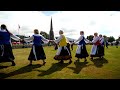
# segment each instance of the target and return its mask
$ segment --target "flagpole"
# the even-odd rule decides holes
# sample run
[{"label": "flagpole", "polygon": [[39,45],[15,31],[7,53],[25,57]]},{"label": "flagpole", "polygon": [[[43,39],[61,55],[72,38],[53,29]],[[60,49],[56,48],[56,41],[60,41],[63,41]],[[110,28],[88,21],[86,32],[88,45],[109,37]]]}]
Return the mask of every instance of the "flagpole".
[{"label": "flagpole", "polygon": [[[20,37],[19,33],[20,25],[18,23],[18,36]],[[20,44],[20,41],[19,42]]]},{"label": "flagpole", "polygon": [[19,35],[19,27],[18,29],[18,37]]},{"label": "flagpole", "polygon": [[18,34],[19,36],[19,31],[20,27],[18,23]]}]

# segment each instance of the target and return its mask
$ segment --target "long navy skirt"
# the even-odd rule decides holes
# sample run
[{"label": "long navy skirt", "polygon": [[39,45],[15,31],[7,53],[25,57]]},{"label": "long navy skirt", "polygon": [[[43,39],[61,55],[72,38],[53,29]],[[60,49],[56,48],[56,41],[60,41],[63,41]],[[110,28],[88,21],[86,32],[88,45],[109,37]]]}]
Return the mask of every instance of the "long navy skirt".
[{"label": "long navy skirt", "polygon": [[11,45],[7,44],[3,45],[0,45],[0,62],[10,62],[14,60],[15,58],[13,54]]},{"label": "long navy skirt", "polygon": [[104,56],[105,55],[104,52],[104,46],[100,45],[102,46],[99,46],[99,48],[98,52],[99,56]]},{"label": "long navy skirt", "polygon": [[33,45],[31,51],[29,55],[28,60],[32,60],[36,61],[37,60],[41,60],[42,58],[42,60],[46,59],[46,56],[42,46]]},{"label": "long navy skirt", "polygon": [[104,46],[100,45],[97,46],[97,50],[95,54],[96,55],[89,55],[92,57],[99,57],[104,56]]},{"label": "long navy skirt", "polygon": [[84,45],[82,46],[81,46],[80,50],[81,48],[81,53],[79,54],[76,53],[75,57],[83,59],[81,58],[85,58],[89,56],[87,50],[86,51],[86,46]]}]

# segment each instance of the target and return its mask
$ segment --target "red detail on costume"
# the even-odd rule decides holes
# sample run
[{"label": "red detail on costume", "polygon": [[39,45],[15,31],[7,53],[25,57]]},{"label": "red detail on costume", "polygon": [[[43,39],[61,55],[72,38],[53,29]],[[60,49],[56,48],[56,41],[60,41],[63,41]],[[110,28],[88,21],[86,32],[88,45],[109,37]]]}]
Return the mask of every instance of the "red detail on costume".
[{"label": "red detail on costume", "polygon": [[97,45],[101,45],[101,44],[99,40],[94,44]]}]

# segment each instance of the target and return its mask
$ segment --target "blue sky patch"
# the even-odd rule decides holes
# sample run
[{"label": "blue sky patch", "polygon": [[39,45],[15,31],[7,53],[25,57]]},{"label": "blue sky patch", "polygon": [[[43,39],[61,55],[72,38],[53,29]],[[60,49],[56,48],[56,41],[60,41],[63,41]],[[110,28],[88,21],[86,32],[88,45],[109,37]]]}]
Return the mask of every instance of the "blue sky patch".
[{"label": "blue sky patch", "polygon": [[56,13],[58,13],[58,11],[43,11],[41,12],[47,16],[50,16]]}]

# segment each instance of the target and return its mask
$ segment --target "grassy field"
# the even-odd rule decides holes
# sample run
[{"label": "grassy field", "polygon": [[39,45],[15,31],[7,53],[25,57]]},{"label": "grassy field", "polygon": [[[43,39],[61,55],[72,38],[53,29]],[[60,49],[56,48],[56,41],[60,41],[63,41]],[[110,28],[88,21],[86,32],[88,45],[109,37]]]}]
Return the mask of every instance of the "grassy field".
[{"label": "grassy field", "polygon": [[[109,46],[109,48],[105,48],[105,56],[103,60],[96,58],[92,61],[91,62],[90,57],[87,58],[87,62],[85,63],[83,58],[80,62],[74,63],[75,59],[76,60],[75,56],[75,52],[77,47],[75,45],[73,51],[71,51],[72,55],[72,60],[74,61],[70,64],[68,64],[68,61],[65,61],[64,64],[59,64],[58,61],[54,60],[53,58],[56,52],[56,51],[53,46],[46,46],[44,48],[46,55],[47,58],[46,61],[47,62],[45,66],[42,66],[42,61],[34,61],[32,66],[28,66],[29,62],[27,59],[31,48],[13,49],[13,51],[15,58],[16,66],[11,66],[11,64],[10,62],[0,63],[0,78],[3,79],[119,79],[120,77],[120,56],[119,51],[120,53],[120,47],[118,48],[117,48],[114,46]],[[87,45],[87,49],[90,54],[91,46],[89,45]]]}]

